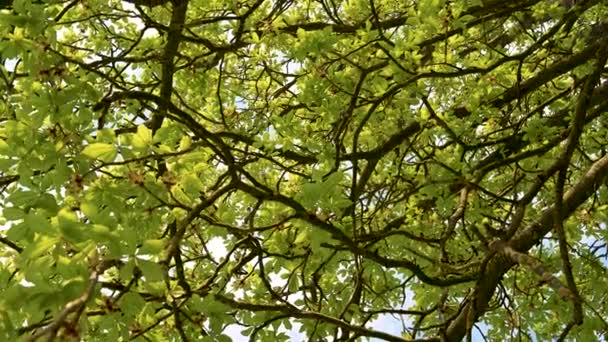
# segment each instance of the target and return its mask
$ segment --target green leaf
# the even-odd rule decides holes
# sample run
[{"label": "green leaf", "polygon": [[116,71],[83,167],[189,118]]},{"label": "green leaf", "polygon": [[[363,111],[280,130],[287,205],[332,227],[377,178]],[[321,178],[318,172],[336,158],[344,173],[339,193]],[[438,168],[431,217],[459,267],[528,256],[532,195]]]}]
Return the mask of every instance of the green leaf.
[{"label": "green leaf", "polygon": [[9,156],[13,154],[13,152],[14,152],[6,142],[5,140],[1,139],[0,140],[0,155]]},{"label": "green leaf", "polygon": [[30,230],[39,234],[53,236],[57,233],[50,223],[48,219],[32,211],[27,214],[24,219],[24,224],[28,226]]},{"label": "green leaf", "polygon": [[109,227],[99,224],[93,224],[91,225],[87,225],[86,228],[88,237],[94,241],[101,243],[111,243],[116,241],[118,237]]},{"label": "green leaf", "polygon": [[160,252],[164,250],[165,244],[164,240],[160,239],[154,239],[150,240],[145,240],[142,245],[142,246],[139,250],[138,254],[143,255],[149,254],[150,255],[156,255],[160,253]]},{"label": "green leaf", "polygon": [[83,201],[80,205],[80,210],[88,217],[94,220],[95,220],[99,213],[97,204],[91,201]]},{"label": "green leaf", "polygon": [[186,135],[181,138],[179,145],[179,150],[184,151],[182,150],[186,150],[191,147],[192,143],[192,139],[188,136]]},{"label": "green leaf", "polygon": [[22,209],[11,207],[6,207],[8,208],[3,208],[2,211],[3,217],[7,219],[8,220],[18,220],[24,217],[25,213]]},{"label": "green leaf", "polygon": [[40,194],[37,192],[33,191],[21,190],[17,190],[10,195],[7,199],[7,201],[12,203],[18,207],[33,203],[39,198]]},{"label": "green leaf", "polygon": [[164,267],[155,262],[150,261],[139,258],[136,259],[136,264],[141,270],[144,276],[148,282],[159,282],[164,280],[165,275],[165,271]]},{"label": "green leaf", "polygon": [[129,292],[125,294],[121,300],[123,305],[121,305],[122,311],[127,318],[132,319],[141,313],[143,308],[145,304],[145,300],[138,294]]},{"label": "green leaf", "polygon": [[34,243],[29,245],[24,251],[23,254],[24,257],[33,259],[50,252],[53,250],[58,241],[57,239],[48,237],[41,237],[36,239]]},{"label": "green leaf", "polygon": [[53,196],[49,194],[45,193],[40,195],[39,196],[34,202],[32,205],[33,208],[39,208],[43,209],[47,212],[49,216],[56,215],[59,210],[59,207],[54,196]]},{"label": "green leaf", "polygon": [[114,160],[117,154],[116,148],[113,144],[101,143],[93,143],[86,146],[82,152],[82,154],[88,157],[101,160],[105,162],[110,162]]},{"label": "green leaf", "polygon": [[183,187],[184,192],[189,195],[192,196],[197,196],[205,187],[204,183],[196,176],[191,174],[189,174],[184,177],[180,182],[180,183]]},{"label": "green leaf", "polygon": [[132,142],[134,147],[138,149],[146,149],[152,146],[152,131],[144,125],[139,125],[137,128],[137,132],[134,136]]},{"label": "green leaf", "polygon": [[59,228],[62,234],[68,241],[79,242],[86,241],[87,239],[85,232],[84,226],[79,221],[76,214],[71,209],[62,208],[58,213],[57,217],[57,221],[59,225]]}]

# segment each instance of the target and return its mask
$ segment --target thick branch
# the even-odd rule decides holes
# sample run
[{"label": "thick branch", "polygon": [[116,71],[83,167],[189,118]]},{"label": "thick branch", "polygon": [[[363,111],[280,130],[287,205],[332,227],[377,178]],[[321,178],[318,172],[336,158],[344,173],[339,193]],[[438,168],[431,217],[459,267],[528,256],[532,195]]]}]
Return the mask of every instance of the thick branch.
[{"label": "thick branch", "polygon": [[[474,296],[465,305],[462,311],[447,329],[447,336],[449,341],[458,341],[464,338],[467,331],[468,315],[478,318],[484,313],[493,294],[500,281],[506,273],[515,264],[510,258],[498,252],[487,264],[485,271],[476,286]],[[585,175],[564,195],[563,208],[560,214],[564,219],[573,214],[577,207],[584,203],[594,192],[599,183],[608,175],[608,154],[593,164]],[[550,232],[553,227],[553,218],[555,207],[551,206],[547,209],[535,220],[517,233],[508,243],[513,250],[524,253],[540,243],[543,237]]]}]

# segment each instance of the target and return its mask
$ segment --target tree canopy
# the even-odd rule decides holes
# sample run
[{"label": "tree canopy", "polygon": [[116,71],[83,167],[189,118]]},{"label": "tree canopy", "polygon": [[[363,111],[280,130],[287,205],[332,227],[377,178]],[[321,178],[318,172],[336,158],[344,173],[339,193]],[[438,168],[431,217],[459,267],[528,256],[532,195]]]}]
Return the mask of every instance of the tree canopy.
[{"label": "tree canopy", "polygon": [[606,1],[510,0],[130,0],[12,0],[0,5],[0,336],[2,340],[167,341],[264,341],[311,340],[457,341],[473,337],[491,341],[571,339],[589,341],[607,338],[608,142],[608,19]]}]

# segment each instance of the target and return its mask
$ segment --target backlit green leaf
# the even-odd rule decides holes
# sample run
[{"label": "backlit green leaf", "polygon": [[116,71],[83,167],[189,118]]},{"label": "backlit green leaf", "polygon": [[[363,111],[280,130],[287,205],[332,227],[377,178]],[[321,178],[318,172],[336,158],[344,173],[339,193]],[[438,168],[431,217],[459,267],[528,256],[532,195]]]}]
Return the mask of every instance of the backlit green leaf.
[{"label": "backlit green leaf", "polygon": [[106,162],[110,162],[114,160],[117,154],[116,148],[113,144],[101,143],[93,143],[86,146],[82,152],[85,156],[96,159],[99,159]]}]

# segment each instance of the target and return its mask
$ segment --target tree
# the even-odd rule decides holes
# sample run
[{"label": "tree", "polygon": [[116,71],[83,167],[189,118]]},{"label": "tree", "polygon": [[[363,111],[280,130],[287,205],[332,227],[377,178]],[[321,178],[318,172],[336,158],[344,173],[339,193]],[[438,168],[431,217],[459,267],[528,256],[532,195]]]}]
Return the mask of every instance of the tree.
[{"label": "tree", "polygon": [[[453,0],[187,1],[4,0],[0,16],[0,175],[3,229],[0,238],[0,332],[4,340],[169,341],[287,340],[296,332],[312,340],[458,341],[476,334],[491,340],[605,339],[608,332],[606,293],[608,136],[606,61],[608,54],[608,6],[605,1]],[[390,317],[403,323],[396,334],[378,321]]]}]

